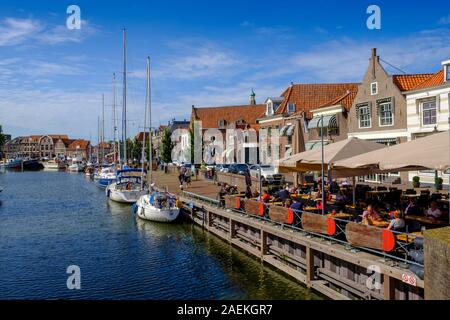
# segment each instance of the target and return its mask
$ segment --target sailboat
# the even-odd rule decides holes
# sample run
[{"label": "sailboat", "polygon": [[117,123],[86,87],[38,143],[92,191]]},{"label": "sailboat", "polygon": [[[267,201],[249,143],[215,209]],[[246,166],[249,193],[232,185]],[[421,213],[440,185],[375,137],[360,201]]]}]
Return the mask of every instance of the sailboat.
[{"label": "sailboat", "polygon": [[114,201],[126,203],[135,203],[140,197],[148,192],[148,188],[145,179],[147,173],[145,169],[125,169],[127,156],[126,147],[126,73],[126,30],[123,31],[124,57],[124,74],[123,109],[123,117],[122,121],[124,142],[123,157],[124,155],[124,169],[117,171],[117,176],[116,181],[110,184],[106,188],[106,196],[110,199]]},{"label": "sailboat", "polygon": [[[137,202],[134,208],[137,215],[141,219],[159,222],[172,222],[178,217],[179,211],[178,202],[174,195],[164,192],[154,191],[150,194],[141,196]],[[142,168],[144,168],[145,158],[145,144],[147,113],[147,109],[148,107],[149,119],[149,142],[150,146],[149,151],[150,183],[152,186],[152,158],[151,113],[151,103],[150,80],[150,59],[148,56],[147,61],[147,86],[146,103],[144,117],[144,146],[142,154]]]}]

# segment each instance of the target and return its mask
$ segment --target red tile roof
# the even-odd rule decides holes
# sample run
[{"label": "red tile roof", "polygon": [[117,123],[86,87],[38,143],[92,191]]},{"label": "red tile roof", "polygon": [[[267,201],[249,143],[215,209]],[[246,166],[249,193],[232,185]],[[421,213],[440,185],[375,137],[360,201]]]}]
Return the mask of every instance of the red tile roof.
[{"label": "red tile roof", "polygon": [[192,108],[192,119],[201,120],[203,129],[214,128],[219,128],[219,120],[225,120],[225,126],[226,126],[239,120],[243,120],[244,123],[249,125],[255,128],[256,123],[256,119],[259,118],[266,108],[266,104],[259,104],[257,105],[226,106],[220,107]]},{"label": "red tile roof", "polygon": [[426,80],[434,74],[409,74],[407,75],[393,75],[393,80],[395,85],[402,91],[408,91],[412,89]]},{"label": "red tile roof", "polygon": [[73,140],[68,146],[67,148],[69,149],[73,149],[73,150],[77,149],[78,146],[80,150],[81,149],[86,149],[89,145],[90,142],[86,140],[80,139],[76,139],[78,140]]},{"label": "red tile roof", "polygon": [[[144,138],[144,132],[139,132],[136,137],[138,140],[138,141],[142,142]],[[145,132],[145,140],[148,141],[149,139],[149,133],[147,132]]]},{"label": "red tile roof", "polygon": [[338,105],[343,105],[348,112],[351,108],[353,104],[354,99],[356,98],[357,92],[358,91],[347,91],[347,92],[333,100],[319,107],[320,108],[328,107]]},{"label": "red tile roof", "polygon": [[444,74],[444,70],[442,68],[441,70],[431,76],[421,83],[417,85],[413,88],[410,90],[417,90],[432,87],[439,86],[445,84]]},{"label": "red tile roof", "polygon": [[64,134],[48,134],[50,135],[46,135],[53,139],[69,139],[68,135]]},{"label": "red tile roof", "polygon": [[312,115],[311,110],[313,110],[343,96],[349,92],[347,91],[356,92],[358,89],[358,83],[337,83],[333,84],[296,84],[292,85],[282,94],[285,98],[275,113],[276,114],[285,114],[287,110],[287,103],[295,103],[296,109],[295,115],[301,114],[303,111],[306,112],[306,117],[311,119]]}]

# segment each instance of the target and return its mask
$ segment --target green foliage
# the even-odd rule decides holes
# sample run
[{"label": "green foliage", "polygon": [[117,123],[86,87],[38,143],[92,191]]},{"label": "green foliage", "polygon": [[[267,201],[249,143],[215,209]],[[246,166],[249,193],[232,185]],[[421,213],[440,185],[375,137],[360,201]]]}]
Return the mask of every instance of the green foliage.
[{"label": "green foliage", "polygon": [[139,140],[137,136],[136,136],[132,144],[132,158],[138,160],[138,162],[141,158],[142,150],[142,142],[140,141]]},{"label": "green foliage", "polygon": [[1,124],[0,126],[0,149],[2,148],[5,142],[5,136],[3,135],[2,126]]},{"label": "green foliage", "polygon": [[163,135],[161,142],[162,145],[161,150],[161,158],[165,163],[169,163],[173,160],[171,158],[171,154],[173,147],[173,143],[171,140],[171,134],[170,129],[166,128]]},{"label": "green foliage", "polygon": [[420,177],[418,176],[414,176],[412,179],[412,181],[416,183],[420,182]]}]

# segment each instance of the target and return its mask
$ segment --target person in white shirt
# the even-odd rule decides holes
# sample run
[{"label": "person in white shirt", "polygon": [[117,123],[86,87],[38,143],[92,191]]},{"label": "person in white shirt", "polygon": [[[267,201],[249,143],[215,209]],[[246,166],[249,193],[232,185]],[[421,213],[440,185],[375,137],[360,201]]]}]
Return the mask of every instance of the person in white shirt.
[{"label": "person in white shirt", "polygon": [[426,210],[425,214],[426,216],[431,218],[438,219],[441,217],[442,213],[438,207],[437,206],[437,202],[435,201],[431,201],[430,208]]}]

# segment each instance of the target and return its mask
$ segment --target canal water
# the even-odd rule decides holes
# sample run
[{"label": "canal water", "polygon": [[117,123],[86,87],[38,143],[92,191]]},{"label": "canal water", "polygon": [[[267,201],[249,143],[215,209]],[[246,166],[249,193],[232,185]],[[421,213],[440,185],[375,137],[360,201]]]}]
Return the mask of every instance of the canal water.
[{"label": "canal water", "polygon": [[[319,299],[319,297],[298,283],[266,266],[191,223],[164,224],[141,221],[133,214],[130,206],[117,204],[106,199],[103,190],[97,187],[82,173],[42,172],[15,172],[0,173],[0,185],[5,189],[0,194],[0,299],[232,299]],[[68,290],[66,284],[68,275],[65,270],[71,265],[78,265],[81,271],[81,290]]]}]

